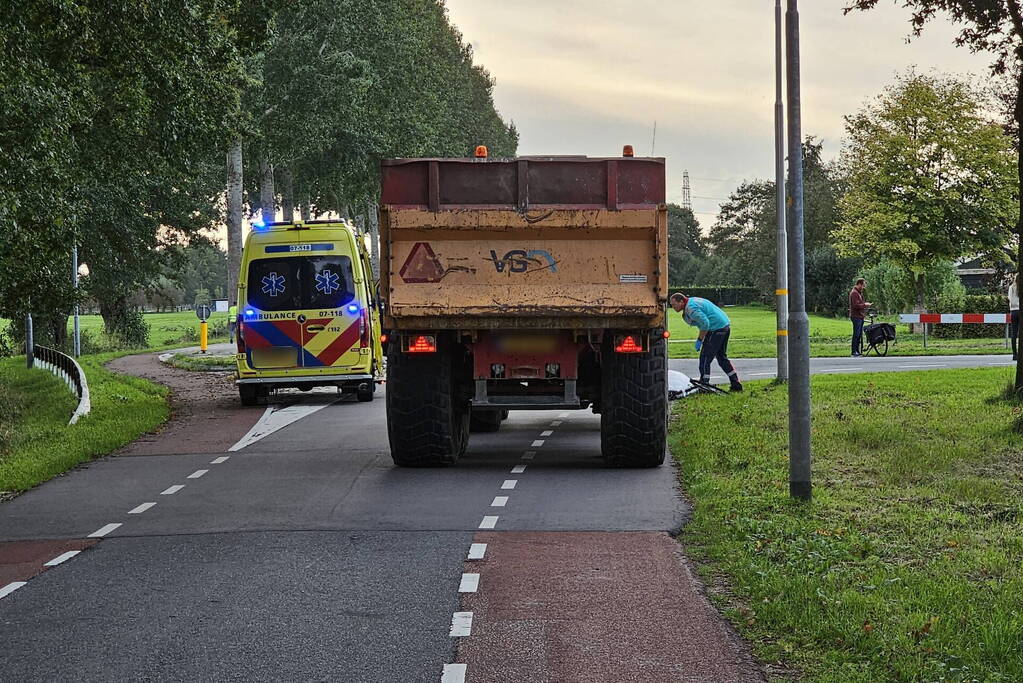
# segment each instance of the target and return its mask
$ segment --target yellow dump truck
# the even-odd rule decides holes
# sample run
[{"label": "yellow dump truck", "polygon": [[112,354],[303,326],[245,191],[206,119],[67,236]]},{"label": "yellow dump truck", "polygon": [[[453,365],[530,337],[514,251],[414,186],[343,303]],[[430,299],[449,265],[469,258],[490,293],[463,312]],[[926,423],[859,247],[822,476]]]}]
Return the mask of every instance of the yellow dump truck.
[{"label": "yellow dump truck", "polygon": [[387,361],[387,421],[392,458],[399,466],[430,466],[456,462],[467,446],[469,430],[496,430],[509,410],[590,409],[601,416],[601,449],[608,466],[649,467],[662,464],[666,451],[667,393],[666,368],[667,231],[663,158],[527,157],[489,160],[481,154],[479,158],[386,160],[382,163],[381,240],[381,281]]}]

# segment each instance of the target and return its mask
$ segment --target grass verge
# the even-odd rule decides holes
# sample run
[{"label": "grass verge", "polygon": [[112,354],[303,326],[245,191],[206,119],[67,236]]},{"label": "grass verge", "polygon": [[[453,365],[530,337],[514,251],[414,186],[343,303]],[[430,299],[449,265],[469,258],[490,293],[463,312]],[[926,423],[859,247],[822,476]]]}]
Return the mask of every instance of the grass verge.
[{"label": "grass verge", "polygon": [[998,398],[1008,376],[1004,368],[818,377],[813,379],[815,498],[811,505],[792,503],[787,496],[786,387],[754,382],[743,396],[698,396],[678,403],[671,438],[685,488],[695,502],[694,517],[681,536],[711,585],[723,578],[727,588],[717,600],[762,660],[797,669],[811,681],[1023,681],[1023,437],[1011,430],[1021,408]]},{"label": "grass verge", "polygon": [[[732,322],[729,346],[729,356],[736,358],[774,357],[776,350],[776,318],[773,310],[762,306],[743,306],[724,309]],[[899,356],[979,354],[1009,354],[1002,338],[929,338],[927,348],[923,348],[923,334],[908,334],[909,325],[897,324],[897,343],[890,346],[889,355]],[[811,355],[815,357],[847,357],[851,351],[851,324],[849,320],[809,314]],[[669,358],[697,358],[698,354],[693,344],[697,334],[696,329],[685,324],[678,313],[668,310],[670,336]],[[896,318],[890,317],[886,321],[894,322]]]},{"label": "grass verge", "polygon": [[192,371],[219,371],[234,370],[236,367],[236,360],[235,356],[199,356],[193,355],[175,354],[169,360],[169,364],[177,368]]},{"label": "grass verge", "polygon": [[124,353],[111,353],[82,357],[80,361],[86,373],[91,391],[92,411],[75,425],[66,425],[78,401],[59,380],[44,370],[29,370],[24,367],[24,357],[0,360],[0,454],[0,493],[24,491],[93,458],[105,455],[129,443],[142,434],[155,428],[168,418],[167,389],[146,380],[112,373],[103,367],[104,363]]}]

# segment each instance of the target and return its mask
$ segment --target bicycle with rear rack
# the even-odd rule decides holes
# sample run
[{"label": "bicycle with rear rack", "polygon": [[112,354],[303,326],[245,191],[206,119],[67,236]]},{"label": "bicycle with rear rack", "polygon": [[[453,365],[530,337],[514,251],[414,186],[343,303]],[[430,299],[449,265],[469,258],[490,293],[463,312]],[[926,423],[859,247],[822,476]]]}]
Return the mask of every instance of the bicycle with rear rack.
[{"label": "bicycle with rear rack", "polygon": [[864,325],[862,332],[864,338],[863,355],[868,355],[872,350],[878,357],[887,355],[890,343],[896,343],[896,331],[894,325],[886,322],[876,323],[877,311],[872,308],[868,308],[867,313],[869,324]]}]

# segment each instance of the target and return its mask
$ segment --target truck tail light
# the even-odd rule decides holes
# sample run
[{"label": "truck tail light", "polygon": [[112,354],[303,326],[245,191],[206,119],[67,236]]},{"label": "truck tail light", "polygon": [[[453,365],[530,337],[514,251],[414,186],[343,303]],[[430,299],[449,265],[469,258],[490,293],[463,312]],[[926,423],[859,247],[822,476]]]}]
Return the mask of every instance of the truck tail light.
[{"label": "truck tail light", "polygon": [[624,145],[622,155],[624,157],[634,157],[634,149],[632,145]]},{"label": "truck tail light", "polygon": [[637,340],[637,337],[633,335],[616,336],[614,350],[618,353],[640,353],[644,351],[642,344],[642,340]]},{"label": "truck tail light", "polygon": [[484,159],[488,157],[488,148],[484,145],[478,145],[475,149],[475,157],[478,158],[484,158]]},{"label": "truck tail light", "polygon": [[432,353],[437,352],[436,337],[432,335],[418,335],[414,337],[406,337],[402,340],[407,344],[405,351],[409,353]]},{"label": "truck tail light", "polygon": [[363,309],[360,315],[360,348],[368,348],[371,344],[371,328],[367,309]]}]

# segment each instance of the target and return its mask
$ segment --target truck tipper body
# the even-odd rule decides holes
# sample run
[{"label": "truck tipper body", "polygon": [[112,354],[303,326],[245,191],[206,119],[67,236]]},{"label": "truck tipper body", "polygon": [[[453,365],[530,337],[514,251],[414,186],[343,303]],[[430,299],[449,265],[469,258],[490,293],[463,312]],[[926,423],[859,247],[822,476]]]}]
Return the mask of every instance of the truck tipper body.
[{"label": "truck tipper body", "polygon": [[607,463],[614,466],[655,466],[664,461],[667,411],[666,364],[667,235],[664,159],[657,158],[524,157],[511,159],[406,159],[383,161],[381,203],[381,294],[388,363],[387,402],[391,453],[398,465],[434,465],[454,462],[466,448],[469,429],[496,430],[509,410],[590,409],[601,415],[601,446]]}]

